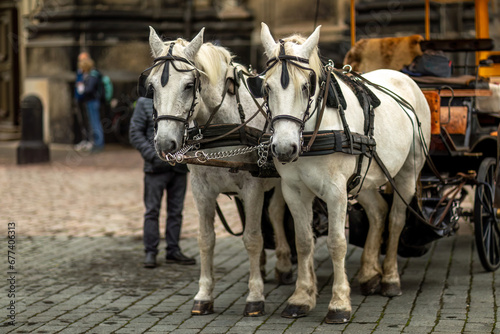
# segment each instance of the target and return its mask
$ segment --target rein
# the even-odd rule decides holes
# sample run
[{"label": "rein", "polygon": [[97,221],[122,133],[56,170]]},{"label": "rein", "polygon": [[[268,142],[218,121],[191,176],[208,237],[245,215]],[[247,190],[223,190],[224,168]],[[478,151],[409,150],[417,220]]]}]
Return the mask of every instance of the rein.
[{"label": "rein", "polygon": [[215,115],[221,107],[227,94],[232,78],[227,76],[221,102],[211,112],[211,114],[208,120],[204,125],[199,127],[199,131],[198,136],[194,136],[192,140],[187,140],[186,144],[190,145],[203,144],[219,141],[239,130],[240,131],[242,143],[239,144],[247,144],[243,129],[260,113],[261,113],[267,116],[266,112],[262,108],[262,107],[254,97],[250,94],[258,109],[257,111],[246,120],[243,108],[240,102],[239,92],[237,87],[239,86],[239,80],[245,81],[243,78],[243,70],[238,71],[232,64],[234,71],[234,75],[235,95],[237,102],[239,115],[242,123],[228,131],[215,137],[208,138],[204,138],[204,134],[212,125],[211,123]]}]

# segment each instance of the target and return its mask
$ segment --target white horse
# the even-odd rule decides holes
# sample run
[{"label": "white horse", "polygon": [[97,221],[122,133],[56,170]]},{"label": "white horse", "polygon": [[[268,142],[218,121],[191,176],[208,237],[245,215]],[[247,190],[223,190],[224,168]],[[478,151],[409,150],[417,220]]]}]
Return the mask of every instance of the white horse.
[{"label": "white horse", "polygon": [[[204,27],[191,42],[181,39],[164,43],[151,27],[149,39],[153,57],[158,61],[158,57],[174,56],[167,61],[153,68],[145,84],[154,90],[154,105],[157,115],[157,129],[155,135],[155,144],[158,155],[163,158],[169,153],[177,151],[185,145],[183,141],[188,122],[195,121],[200,125],[204,125],[215,111],[211,124],[232,123],[241,123],[236,96],[230,92],[224,92],[227,77],[233,77],[233,85],[239,85],[238,78],[234,78],[234,68],[231,55],[225,48],[203,42]],[[276,187],[269,208],[271,219],[275,233],[277,262],[276,267],[276,275],[280,283],[292,284],[292,266],[290,258],[290,249],[286,239],[283,226],[284,208],[285,204],[280,190],[278,178],[258,178],[245,171],[231,173],[225,168],[190,165],[192,190],[199,214],[199,231],[198,240],[200,251],[201,269],[199,283],[199,290],[194,299],[192,314],[196,315],[212,313],[214,296],[213,256],[215,243],[214,222],[217,196],[221,193],[236,193],[244,205],[246,227],[243,236],[243,240],[248,253],[250,265],[249,292],[244,313],[247,317],[264,315],[264,285],[259,263],[259,259],[263,248],[263,239],[261,231],[261,216],[263,209],[264,192]],[[241,86],[239,90],[239,97],[247,120],[258,110],[248,91]],[[265,117],[259,114],[248,125],[263,130],[265,123]],[[236,157],[237,161],[256,162],[256,154],[247,154]],[[166,75],[165,66],[170,66]],[[221,105],[221,96],[226,95]]]},{"label": "white horse", "polygon": [[[357,168],[357,156],[341,153],[300,158],[302,131],[314,131],[318,111],[304,124],[306,107],[311,103],[310,112],[315,108],[319,90],[310,87],[320,87],[319,82],[309,82],[322,76],[322,65],[318,56],[319,27],[306,39],[296,35],[285,39],[279,43],[275,42],[267,26],[262,23],[261,40],[270,63],[262,86],[267,95],[269,110],[272,119],[273,131],[270,145],[276,167],[281,177],[283,194],[294,218],[298,259],[298,273],[295,290],[282,314],[285,318],[305,316],[315,305],[317,289],[313,263],[314,243],[311,228],[313,198],[317,196],[327,203],[329,225],[327,241],[333,264],[334,278],[331,298],[326,319],[326,323],[342,323],[348,321],[351,313],[350,290],[344,264],[347,247],[345,233],[345,225],[348,200],[347,182]],[[415,113],[403,107],[392,98],[376,89],[371,89],[382,103],[374,111],[374,138],[376,142],[376,151],[390,173],[405,201],[409,203],[416,190],[417,179],[425,161],[424,145],[419,140],[419,122],[424,143],[429,143],[430,133],[430,111],[423,94],[415,83],[405,75],[388,69],[366,73],[363,77],[396,93],[413,106]],[[400,197],[395,194],[389,217],[389,236],[386,256],[382,267],[378,261],[385,219],[388,212],[388,206],[377,190],[389,180],[374,160],[367,172],[368,159],[364,158],[361,176],[368,172],[358,199],[367,212],[370,224],[369,233],[362,257],[362,266],[359,278],[363,292],[372,293],[381,287],[382,295],[393,296],[401,294],[399,273],[397,267],[397,249],[400,234],[405,223],[406,207]],[[362,109],[352,90],[339,80],[340,87],[348,106],[344,113],[351,132],[363,134],[364,118]],[[338,108],[326,108],[319,130],[344,130]],[[285,57],[280,57],[280,51],[283,44]],[[350,192],[355,194],[359,185]],[[286,85],[288,75],[290,84]]]}]

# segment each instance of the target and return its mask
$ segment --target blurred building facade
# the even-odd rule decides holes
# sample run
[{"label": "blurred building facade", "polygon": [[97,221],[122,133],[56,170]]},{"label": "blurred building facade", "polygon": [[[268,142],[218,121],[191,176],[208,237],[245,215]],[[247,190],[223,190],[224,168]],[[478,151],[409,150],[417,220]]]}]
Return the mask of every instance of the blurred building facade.
[{"label": "blurred building facade", "polygon": [[[112,79],[115,89],[115,98],[123,95],[135,98],[135,87],[138,76],[151,62],[148,40],[149,25],[168,38],[183,37],[190,40],[202,27],[206,27],[205,40],[215,41],[229,48],[243,64],[251,64],[259,70],[263,67],[262,50],[260,43],[260,22],[267,22],[276,39],[294,33],[310,34],[316,25],[322,24],[320,46],[323,55],[339,64],[350,47],[349,11],[350,1],[344,0],[156,0],[3,0],[0,5],[0,140],[19,138],[19,102],[23,95],[37,94],[44,104],[46,142],[71,144],[77,140],[73,95],[77,54],[82,51],[89,51],[98,68]],[[379,1],[359,0],[356,4],[356,29],[358,38],[404,35],[424,32],[424,0]],[[474,38],[473,1],[433,1],[431,8],[432,38]],[[491,33],[500,50],[500,0],[490,0]]]}]

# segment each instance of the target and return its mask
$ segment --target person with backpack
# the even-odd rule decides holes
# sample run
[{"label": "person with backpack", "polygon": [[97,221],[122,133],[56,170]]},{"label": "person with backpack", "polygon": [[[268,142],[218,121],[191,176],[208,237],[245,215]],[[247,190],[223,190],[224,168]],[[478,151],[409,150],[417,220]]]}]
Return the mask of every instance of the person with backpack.
[{"label": "person with backpack", "polygon": [[103,94],[102,90],[101,75],[95,68],[93,60],[88,55],[84,56],[81,54],[78,59],[78,70],[80,75],[77,74],[76,91],[76,96],[85,106],[90,130],[89,139],[91,145],[83,148],[95,152],[101,151],[104,147],[104,134],[100,116],[101,99]]},{"label": "person with backpack", "polygon": [[[80,68],[77,69],[75,84],[74,94],[75,104],[74,109],[76,118],[80,131],[80,135],[76,134],[75,133],[75,137],[79,139],[79,143],[74,146],[75,150],[80,151],[88,151],[92,148],[92,144],[90,142],[89,134],[90,132],[85,103],[83,101],[83,96],[78,92],[83,90],[83,74]],[[78,56],[78,61],[91,57],[88,52],[81,52]]]}]

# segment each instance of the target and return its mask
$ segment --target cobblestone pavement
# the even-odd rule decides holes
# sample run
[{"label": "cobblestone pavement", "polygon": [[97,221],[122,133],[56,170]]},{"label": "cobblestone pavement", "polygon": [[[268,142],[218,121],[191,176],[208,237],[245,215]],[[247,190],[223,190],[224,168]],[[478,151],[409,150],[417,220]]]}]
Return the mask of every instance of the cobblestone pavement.
[{"label": "cobblestone pavement", "polygon": [[[328,255],[325,238],[318,238],[315,254],[319,294],[317,306],[307,317],[294,320],[279,317],[295,286],[278,285],[274,277],[275,252],[267,249],[266,316],[246,319],[242,315],[247,294],[248,262],[241,238],[229,236],[217,221],[217,244],[215,254],[215,314],[195,317],[190,315],[192,300],[198,289],[199,257],[196,240],[197,214],[189,190],[186,201],[181,246],[186,254],[197,259],[197,266],[184,266],[161,263],[156,269],[150,270],[142,268],[142,163],[138,153],[130,149],[110,146],[103,152],[93,155],[80,155],[64,147],[52,146],[52,163],[17,167],[14,163],[13,144],[0,144],[0,174],[2,233],[6,236],[9,222],[16,222],[15,286],[11,283],[7,260],[8,238],[2,238],[3,258],[0,299],[0,333],[259,333],[500,333],[497,326],[499,291],[495,273],[486,273],[479,263],[470,224],[462,221],[458,235],[434,243],[430,251],[422,257],[409,259],[399,258],[403,295],[390,299],[379,296],[362,297],[356,277],[360,264],[361,249],[349,244],[345,268],[351,281],[353,313],[351,321],[344,325],[327,325],[323,321],[331,295],[332,265]],[[221,196],[221,205],[235,231],[240,227],[233,201]],[[11,301],[15,301],[15,326],[8,325],[11,306]],[[14,286],[15,297],[7,295]],[[164,257],[163,248],[159,258]]]}]

